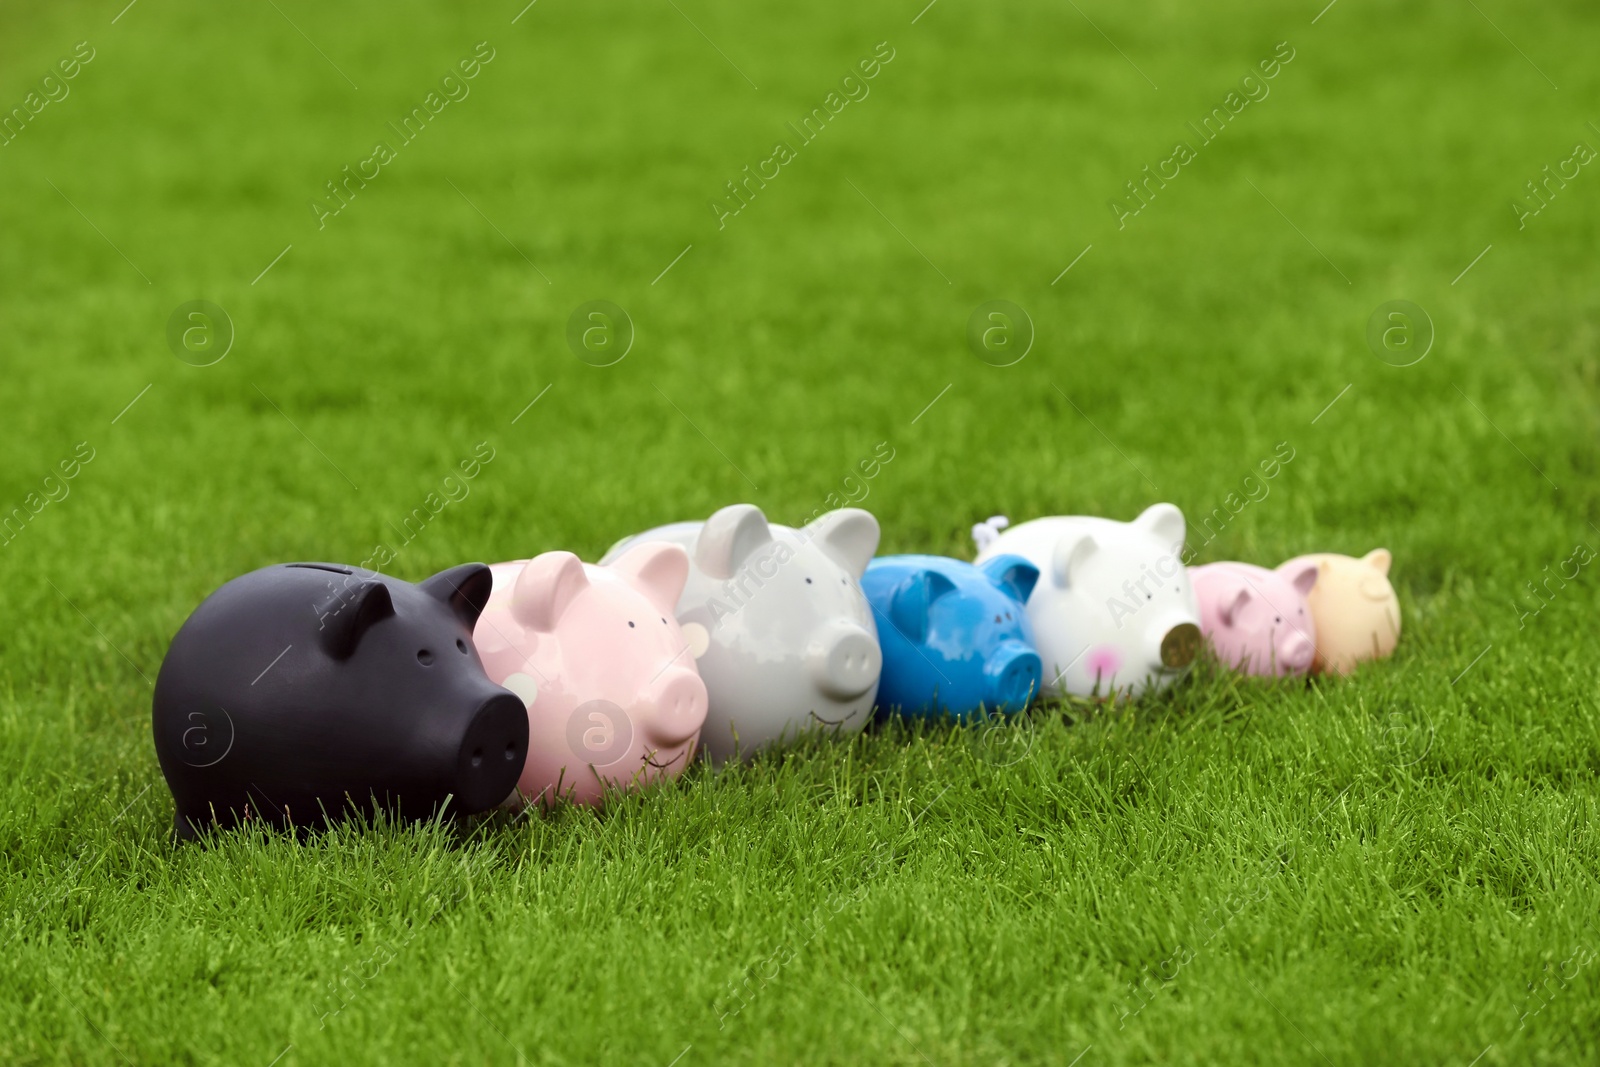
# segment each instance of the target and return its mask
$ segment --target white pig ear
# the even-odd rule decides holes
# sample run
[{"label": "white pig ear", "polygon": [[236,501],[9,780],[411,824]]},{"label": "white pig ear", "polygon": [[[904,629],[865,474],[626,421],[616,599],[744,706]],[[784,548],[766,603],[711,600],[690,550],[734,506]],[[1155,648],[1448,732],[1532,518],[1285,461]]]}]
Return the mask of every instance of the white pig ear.
[{"label": "white pig ear", "polygon": [[735,504],[720,509],[705,522],[695,542],[694,561],[706,575],[719,579],[731,578],[756,549],[773,540],[767,521],[759,508],[751,504]]},{"label": "white pig ear", "polygon": [[874,516],[865,510],[854,508],[843,508],[823,515],[804,529],[815,538],[824,552],[846,569],[858,581],[877,550],[880,538],[880,527]]},{"label": "white pig ear", "polygon": [[645,541],[627,550],[609,566],[629,579],[631,583],[641,590],[659,610],[668,615],[676,614],[676,606],[687,582],[689,567],[688,554],[681,546],[665,542]]},{"label": "white pig ear", "polygon": [[1231,593],[1224,595],[1219,605],[1219,616],[1225,625],[1233,625],[1236,618],[1250,601],[1251,595],[1247,587],[1240,585]]},{"label": "white pig ear", "polygon": [[1133,524],[1154,534],[1163,545],[1175,548],[1183,544],[1186,536],[1186,523],[1181,510],[1175,505],[1168,503],[1159,503],[1149,507],[1136,518]]},{"label": "white pig ear", "polygon": [[525,564],[515,581],[511,597],[511,613],[519,622],[540,632],[554,632],[557,624],[572,602],[589,584],[583,564],[574,553],[563,551],[553,551],[539,555]]},{"label": "white pig ear", "polygon": [[1392,564],[1392,556],[1389,550],[1382,548],[1373,549],[1362,560],[1376,569],[1386,577]]},{"label": "white pig ear", "polygon": [[1091,533],[1078,532],[1064,536],[1057,542],[1052,558],[1052,578],[1055,584],[1063,588],[1070,588],[1073,584],[1077,574],[1085,564],[1099,549],[1099,545]]}]

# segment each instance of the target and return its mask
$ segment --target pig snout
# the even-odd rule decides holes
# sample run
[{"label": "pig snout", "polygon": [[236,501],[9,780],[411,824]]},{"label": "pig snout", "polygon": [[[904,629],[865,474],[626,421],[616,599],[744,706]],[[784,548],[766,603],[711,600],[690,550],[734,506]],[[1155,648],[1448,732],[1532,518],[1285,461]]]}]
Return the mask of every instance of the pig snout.
[{"label": "pig snout", "polygon": [[985,664],[985,704],[991,709],[1020,710],[1039,692],[1041,681],[1041,660],[1036,652],[1021,642],[1009,641],[1003,643],[991,653]]},{"label": "pig snout", "polygon": [[1200,628],[1192,623],[1185,622],[1174,626],[1165,633],[1160,643],[1160,659],[1163,666],[1170,670],[1181,670],[1187,668],[1197,656],[1202,638]]},{"label": "pig snout", "polygon": [[816,684],[825,695],[836,700],[848,700],[861,696],[877,683],[881,669],[881,650],[874,636],[854,623],[838,621],[824,625],[813,638],[808,651],[809,666]]},{"label": "pig snout", "polygon": [[1310,667],[1315,652],[1314,643],[1307,635],[1296,628],[1279,637],[1277,644],[1280,667],[1293,671],[1302,672]]},{"label": "pig snout", "polygon": [[666,670],[646,688],[635,703],[634,718],[654,743],[666,747],[676,746],[692,739],[703,726],[708,708],[708,698],[706,686],[697,671],[680,667]]},{"label": "pig snout", "polygon": [[486,699],[471,716],[458,747],[452,791],[463,812],[471,813],[489,809],[504,800],[513,789],[526,761],[529,741],[529,722],[526,708],[518,697],[507,691]]}]

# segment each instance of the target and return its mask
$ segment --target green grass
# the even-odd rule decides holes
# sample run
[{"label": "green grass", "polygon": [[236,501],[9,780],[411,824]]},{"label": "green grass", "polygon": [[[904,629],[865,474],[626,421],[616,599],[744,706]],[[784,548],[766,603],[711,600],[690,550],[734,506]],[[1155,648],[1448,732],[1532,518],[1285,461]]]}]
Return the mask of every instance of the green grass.
[{"label": "green grass", "polygon": [[[83,441],[95,458],[4,547],[0,686],[0,1063],[620,1063],[1209,1063],[1579,1063],[1600,1057],[1595,576],[1587,567],[1530,618],[1516,602],[1596,530],[1599,171],[1588,165],[1521,231],[1508,201],[1581,140],[1600,148],[1595,11],[1580,3],[1339,2],[1278,5],[934,4],[804,6],[566,2],[442,5],[111,3],[0,4],[0,107],[12,108],[85,38],[96,57],[0,154],[1,512],[20,506]],[[748,499],[789,523],[811,515],[882,440],[896,449],[863,501],[883,522],[883,550],[968,553],[967,526],[993,513],[1131,515],[1159,498],[1209,514],[1283,441],[1296,459],[1199,554],[1272,564],[1302,551],[1392,549],[1405,629],[1395,658],[1342,680],[1266,685],[1207,671],[1139,706],[1043,707],[1012,730],[890,729],[843,744],[824,740],[587,812],[493,818],[472,826],[346,828],[309,842],[241,833],[179,850],[149,734],[149,686],[170,637],[202,596],[233,575],[284,559],[365,560],[481,441],[495,458],[389,567],[402,578],[561,547],[594,559],[620,535]],[[308,203],[484,39],[496,50],[471,87],[320,231]],[[883,40],[895,58],[724,230],[707,204]],[[1106,205],[1283,41],[1296,57],[1124,230]],[[980,363],[963,340],[974,307],[1003,297],[1028,309],[1038,340],[1014,367]],[[625,306],[638,332],[626,360],[597,369],[567,350],[567,316],[591,298]],[[1387,366],[1364,343],[1368,315],[1393,298],[1426,307],[1438,337],[1420,364]],[[238,336],[214,367],[180,363],[164,339],[174,307],[202,297],[226,308]]]}]

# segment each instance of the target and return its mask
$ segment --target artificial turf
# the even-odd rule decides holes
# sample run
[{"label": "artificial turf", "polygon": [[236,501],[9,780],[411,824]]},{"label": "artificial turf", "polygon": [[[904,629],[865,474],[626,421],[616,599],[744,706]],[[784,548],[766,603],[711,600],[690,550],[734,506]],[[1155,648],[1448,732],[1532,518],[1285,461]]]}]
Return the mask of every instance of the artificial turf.
[{"label": "artificial turf", "polygon": [[[1104,3],[743,5],[725,2],[263,5],[104,1],[0,6],[0,108],[24,107],[0,151],[1,513],[25,512],[0,545],[0,1063],[620,1063],[1578,1063],[1600,1058],[1595,578],[1569,559],[1600,548],[1595,485],[1600,177],[1575,146],[1600,147],[1595,10],[1568,2]],[[400,578],[567,547],[592,560],[621,535],[746,499],[790,524],[854,497],[883,523],[882,551],[970,554],[966,528],[993,513],[1131,516],[1158,499],[1214,519],[1196,558],[1275,563],[1304,551],[1391,548],[1405,628],[1395,657],[1345,678],[1265,684],[1207,668],[1138,705],[1051,704],[1008,726],[887,728],[847,741],[811,736],[789,751],[585,810],[450,825],[349,827],[306,841],[255,832],[177,849],[149,731],[149,690],[169,638],[204,594],[234,575],[282,559],[364,561],[386,546]],[[1037,335],[1021,362],[979,359],[966,340],[972,310],[1000,298],[1024,307]],[[593,299],[625,308],[635,335],[625,358],[579,360],[566,340],[573,309]],[[1437,336],[1419,363],[1400,341],[1379,360],[1365,336],[1375,308],[1401,298],[1424,307]],[[219,363],[202,332],[182,362],[167,339],[174,309],[200,298],[226,309],[235,338]],[[333,200],[324,184],[366,164],[382,140],[394,155]],[[1262,492],[1244,481],[1285,443],[1294,456]],[[443,480],[482,447],[493,455],[462,494]],[[395,127],[433,92],[443,101],[409,141]],[[93,53],[69,81],[42,82],[81,42]],[[848,479],[885,441],[893,456],[869,482]],[[442,77],[491,52],[451,100]]]}]

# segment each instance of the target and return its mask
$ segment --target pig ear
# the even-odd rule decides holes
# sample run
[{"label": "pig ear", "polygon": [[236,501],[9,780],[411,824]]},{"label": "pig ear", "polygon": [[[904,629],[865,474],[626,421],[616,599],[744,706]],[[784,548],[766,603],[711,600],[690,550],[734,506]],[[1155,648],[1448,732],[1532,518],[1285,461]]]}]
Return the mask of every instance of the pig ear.
[{"label": "pig ear", "polygon": [[1185,520],[1180,509],[1169,503],[1158,503],[1148,508],[1133,521],[1135,525],[1152,533],[1165,545],[1175,547],[1184,544],[1186,533]]},{"label": "pig ear", "polygon": [[919,644],[925,639],[931,606],[940,597],[955,591],[955,586],[946,576],[933,571],[923,570],[912,574],[902,581],[893,593],[889,612],[890,618],[896,629],[910,641]]},{"label": "pig ear", "polygon": [[750,504],[737,504],[722,508],[710,517],[702,528],[695,542],[694,561],[706,575],[719,579],[731,578],[750,555],[763,545],[773,540],[767,521],[759,508]]},{"label": "pig ear", "polygon": [[1372,566],[1387,577],[1392,561],[1392,556],[1388,549],[1382,548],[1377,548],[1368,553],[1362,561]]},{"label": "pig ear", "polygon": [[1052,581],[1061,588],[1070,588],[1075,580],[1075,573],[1099,550],[1099,546],[1092,534],[1085,532],[1075,532],[1062,537],[1057,542],[1052,558]]},{"label": "pig ear", "polygon": [[688,578],[689,564],[687,553],[681,546],[665,542],[645,541],[629,549],[608,566],[625,576],[650,599],[653,604],[665,614],[674,615]]},{"label": "pig ear", "polygon": [[1237,617],[1249,602],[1251,598],[1251,594],[1248,588],[1241,584],[1232,591],[1224,594],[1221,599],[1218,606],[1219,616],[1225,625],[1232,625]]},{"label": "pig ear", "polygon": [[541,554],[528,562],[517,576],[511,595],[511,613],[519,622],[540,632],[553,632],[560,619],[574,600],[589,584],[582,562],[571,552],[553,551]]},{"label": "pig ear", "polygon": [[1003,591],[1016,601],[1025,604],[1040,576],[1038,568],[1024,558],[1013,554],[1004,554],[992,558],[979,565],[981,570]]},{"label": "pig ear", "polygon": [[1297,566],[1292,572],[1279,571],[1297,590],[1303,596],[1309,594],[1316,584],[1319,576],[1319,567],[1315,561],[1308,561]]},{"label": "pig ear", "polygon": [[421,590],[446,603],[469,629],[473,628],[488,602],[493,585],[492,573],[487,565],[480,563],[469,563],[450,568],[427,579],[418,585]]},{"label": "pig ear", "polygon": [[859,580],[876,551],[880,540],[880,527],[875,517],[864,509],[844,508],[823,515],[805,528],[817,541],[823,551],[841,565],[855,578]]},{"label": "pig ear", "polygon": [[389,590],[382,581],[372,580],[337,593],[317,607],[322,623],[319,636],[324,649],[334,659],[344,660],[353,654],[363,634],[375,623],[395,614]]}]

